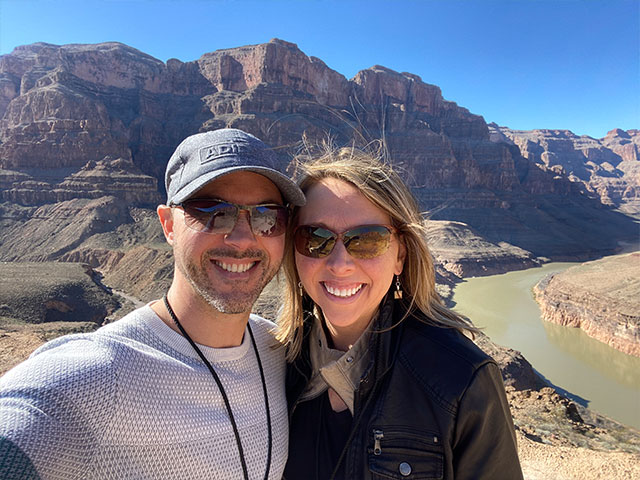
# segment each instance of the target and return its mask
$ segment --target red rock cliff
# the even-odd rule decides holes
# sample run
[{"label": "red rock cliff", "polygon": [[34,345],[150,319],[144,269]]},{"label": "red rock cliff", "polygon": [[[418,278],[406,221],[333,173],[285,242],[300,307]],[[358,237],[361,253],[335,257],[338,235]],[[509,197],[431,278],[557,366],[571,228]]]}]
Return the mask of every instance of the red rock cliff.
[{"label": "red rock cliff", "polygon": [[[503,133],[500,141],[492,141],[485,119],[443,98],[440,89],[409,73],[399,73],[378,65],[362,71],[349,81],[316,58],[307,56],[293,44],[276,39],[264,44],[214,51],[191,63],[172,59],[165,63],[120,43],[56,46],[43,43],[20,47],[0,59],[0,197],[4,200],[32,206],[78,197],[94,198],[102,192],[134,203],[156,203],[166,161],[177,144],[185,137],[199,131],[231,126],[256,134],[281,151],[284,165],[304,134],[313,141],[332,136],[339,143],[363,143],[384,136],[391,159],[402,169],[425,209],[435,209],[434,218],[465,222],[496,243],[506,241],[539,255],[563,257],[616,248],[614,239],[632,236],[632,223],[603,209],[600,202],[586,199],[560,166],[536,158],[534,149],[522,150]],[[626,140],[613,135],[606,150],[632,159],[637,153]],[[104,159],[124,159],[117,167],[105,167]],[[575,219],[570,225],[561,218],[567,215]],[[590,158],[596,159],[598,151],[591,148]],[[107,189],[110,178],[119,186]]]}]

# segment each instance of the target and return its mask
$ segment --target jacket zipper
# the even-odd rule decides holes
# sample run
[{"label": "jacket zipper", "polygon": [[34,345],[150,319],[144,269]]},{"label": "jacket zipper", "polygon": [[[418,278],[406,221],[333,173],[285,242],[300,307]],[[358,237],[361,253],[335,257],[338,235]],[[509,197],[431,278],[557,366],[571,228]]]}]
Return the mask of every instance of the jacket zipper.
[{"label": "jacket zipper", "polygon": [[376,456],[381,454],[382,453],[381,446],[380,442],[384,436],[384,434],[382,430],[375,429],[373,430],[374,440],[374,447],[373,452]]}]

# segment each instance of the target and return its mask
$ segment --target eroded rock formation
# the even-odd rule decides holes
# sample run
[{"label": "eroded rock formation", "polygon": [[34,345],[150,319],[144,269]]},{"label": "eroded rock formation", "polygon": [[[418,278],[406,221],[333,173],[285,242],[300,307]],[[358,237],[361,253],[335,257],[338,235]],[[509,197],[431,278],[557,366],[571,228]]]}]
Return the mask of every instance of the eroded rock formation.
[{"label": "eroded rock formation", "polygon": [[[634,236],[633,222],[580,193],[580,187],[561,171],[523,153],[512,141],[493,142],[485,119],[443,98],[439,87],[423,82],[418,76],[377,66],[361,71],[350,81],[317,58],[307,56],[292,43],[275,39],[268,43],[214,51],[191,63],[172,59],[165,63],[120,43],[58,46],[40,43],[21,47],[0,58],[0,189],[2,201],[24,206],[38,206],[82,198],[94,199],[106,194],[128,204],[152,206],[163,198],[163,173],[166,162],[176,145],[185,137],[195,132],[229,126],[252,132],[277,148],[284,166],[289,162],[303,135],[314,142],[332,136],[337,143],[364,143],[383,136],[391,159],[400,169],[433,219],[464,222],[495,245],[510,244],[539,256],[558,258],[583,258],[597,252],[616,250],[617,240]],[[614,134],[607,142],[606,151],[625,159],[617,164],[636,161],[637,153],[623,134]],[[606,161],[589,154],[602,165]]]},{"label": "eroded rock formation", "polygon": [[492,243],[470,227],[460,222],[430,220],[426,222],[428,243],[436,264],[457,277],[458,281],[466,277],[483,276],[534,267],[540,265],[540,261],[532,256],[529,252],[504,242],[497,244]]},{"label": "eroded rock formation", "polygon": [[541,308],[544,319],[564,326],[581,328],[588,335],[625,353],[640,357],[640,251],[585,263],[568,269],[561,273],[547,276],[534,287],[534,294]]},{"label": "eroded rock formation", "polygon": [[[91,200],[82,198],[25,209],[17,209],[9,204],[0,204],[0,217],[2,221],[0,232],[0,257],[4,261],[49,261],[58,260],[76,249],[89,246],[114,249],[130,247],[132,243],[127,243],[128,227],[134,224],[129,206],[114,197],[106,196]],[[144,232],[137,232],[138,238],[144,236]]]},{"label": "eroded rock formation", "polygon": [[614,206],[629,214],[640,216],[640,130],[613,129],[603,139],[596,139],[586,136],[578,136],[567,130],[547,130],[517,131],[491,124],[489,127],[493,141],[513,144],[518,147],[523,157],[536,164],[560,176],[565,176],[582,187],[587,192],[600,200],[603,204]]},{"label": "eroded rock formation", "polygon": [[90,161],[78,170],[68,175],[69,170],[63,168],[29,173],[6,170],[0,170],[0,196],[2,200],[23,205],[39,205],[56,203],[79,198],[98,198],[111,195],[128,204],[137,205],[156,205],[162,201],[155,178],[144,174],[129,159],[106,157],[97,161]]}]

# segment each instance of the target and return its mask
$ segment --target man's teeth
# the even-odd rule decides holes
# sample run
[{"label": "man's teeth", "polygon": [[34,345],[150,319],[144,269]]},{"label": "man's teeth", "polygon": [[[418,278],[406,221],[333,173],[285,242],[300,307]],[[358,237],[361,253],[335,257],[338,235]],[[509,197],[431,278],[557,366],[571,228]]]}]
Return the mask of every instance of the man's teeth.
[{"label": "man's teeth", "polygon": [[349,297],[354,295],[362,288],[363,284],[358,285],[358,286],[346,289],[335,288],[325,284],[324,285],[327,291],[331,294],[335,296],[342,297]]},{"label": "man's teeth", "polygon": [[232,264],[228,264],[224,262],[216,261],[216,264],[225,270],[234,273],[241,273],[245,272],[255,265],[255,261],[247,264],[238,264],[234,263]]}]

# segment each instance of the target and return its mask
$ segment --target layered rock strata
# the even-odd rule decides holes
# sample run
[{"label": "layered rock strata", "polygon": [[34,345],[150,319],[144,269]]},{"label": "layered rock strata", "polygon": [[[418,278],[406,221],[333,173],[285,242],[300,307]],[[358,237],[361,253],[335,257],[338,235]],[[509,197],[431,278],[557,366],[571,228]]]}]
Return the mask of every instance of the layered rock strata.
[{"label": "layered rock strata", "polygon": [[162,201],[156,179],[143,173],[128,159],[106,157],[97,161],[90,161],[78,170],[69,174],[69,169],[54,169],[16,172],[8,170],[0,170],[0,200],[26,205],[39,205],[56,203],[79,198],[98,198],[111,195],[128,204],[139,205],[156,205]]},{"label": "layered rock strata", "polygon": [[[162,200],[164,166],[176,145],[185,137],[196,132],[229,126],[244,129],[275,146],[284,167],[299,147],[303,134],[312,142],[332,137],[338,144],[363,144],[384,136],[387,153],[435,220],[459,221],[470,226],[496,246],[504,242],[541,256],[557,258],[580,258],[617,248],[617,241],[635,234],[629,219],[580,194],[580,188],[565,175],[523,154],[513,142],[491,142],[490,130],[483,118],[443,98],[440,87],[423,82],[417,75],[396,72],[377,65],[362,71],[349,80],[316,58],[307,56],[292,43],[275,39],[268,43],[214,51],[191,63],[172,59],[164,63],[121,43],[58,46],[42,43],[16,48],[11,54],[0,56],[0,199],[16,204],[36,206],[79,198],[95,199],[102,193],[136,205],[150,205]],[[620,134],[610,140],[607,148],[631,160],[635,151]]]},{"label": "layered rock strata", "polygon": [[460,222],[429,220],[426,222],[428,243],[436,265],[453,274],[458,281],[466,277],[484,276],[502,273],[513,270],[519,270],[539,266],[541,262],[529,252],[504,242],[497,244],[492,243],[466,224]]},{"label": "layered rock strata", "polygon": [[547,276],[534,287],[535,298],[540,305],[544,320],[566,326],[581,328],[586,334],[627,354],[640,357],[640,251],[585,263],[568,269],[561,273]]},{"label": "layered rock strata", "polygon": [[491,139],[496,142],[503,142],[517,146],[522,156],[541,167],[580,185],[584,191],[598,199],[604,204],[614,206],[624,212],[636,216],[640,216],[640,130],[611,130],[603,139],[596,139],[586,136],[578,136],[567,130],[544,130],[520,131],[489,124]]}]

